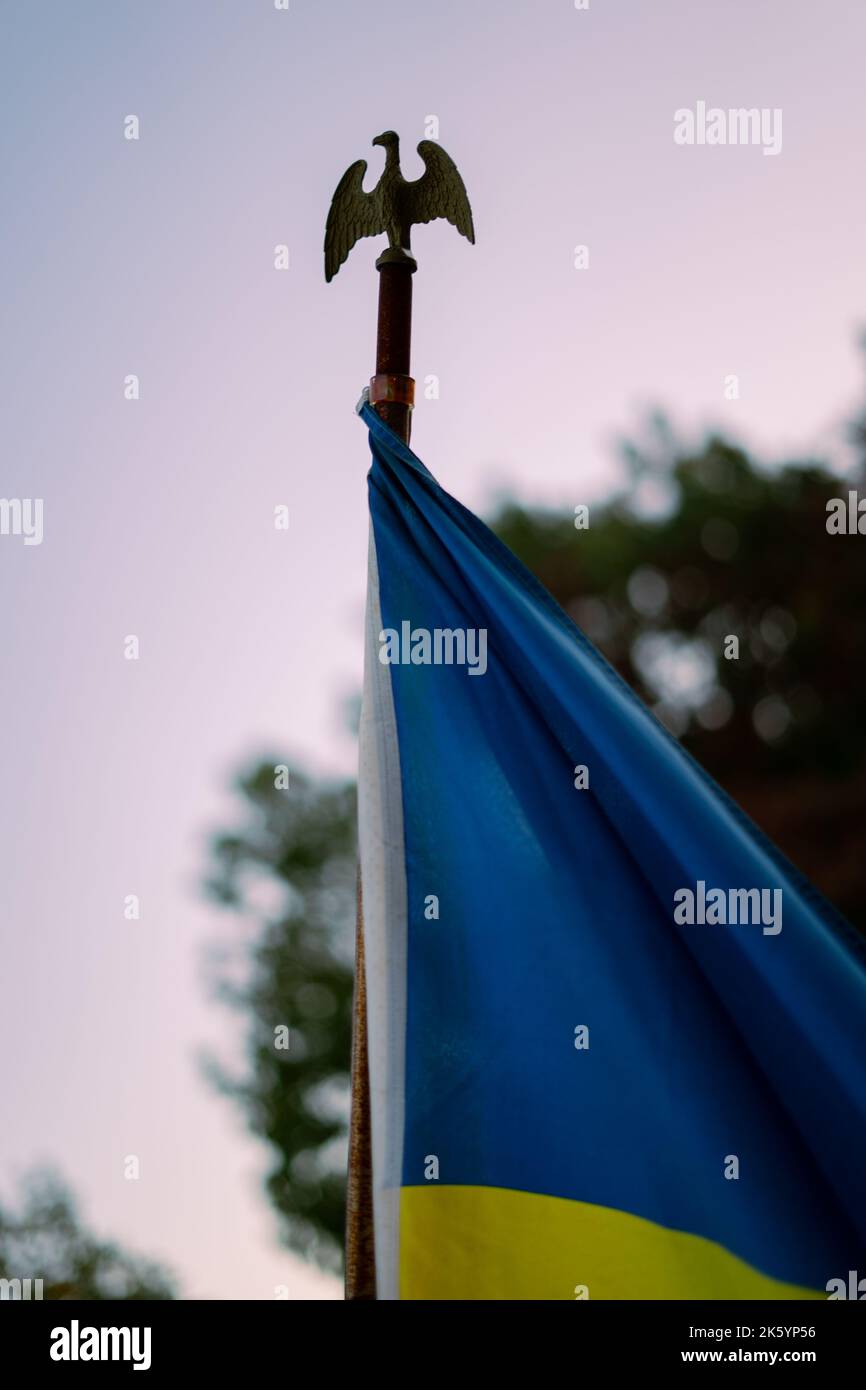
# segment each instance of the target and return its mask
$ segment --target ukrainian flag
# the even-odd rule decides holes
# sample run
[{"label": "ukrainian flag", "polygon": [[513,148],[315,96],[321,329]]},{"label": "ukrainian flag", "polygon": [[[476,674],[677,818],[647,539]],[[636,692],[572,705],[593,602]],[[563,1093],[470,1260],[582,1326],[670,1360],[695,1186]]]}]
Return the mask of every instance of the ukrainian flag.
[{"label": "ukrainian flag", "polygon": [[513,555],[473,516],[440,488],[424,466],[367,405],[362,411],[372,444],[370,565],[360,779],[360,820],[372,1122],[377,1291],[383,1299],[809,1299],[825,1297],[828,1281],[866,1270],[866,966],[863,942],[788,864],[663,729]]}]

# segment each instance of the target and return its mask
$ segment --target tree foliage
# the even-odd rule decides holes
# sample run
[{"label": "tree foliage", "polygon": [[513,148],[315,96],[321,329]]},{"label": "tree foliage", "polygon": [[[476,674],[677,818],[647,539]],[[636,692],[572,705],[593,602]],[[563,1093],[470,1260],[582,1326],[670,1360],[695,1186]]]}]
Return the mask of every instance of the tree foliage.
[{"label": "tree foliage", "polygon": [[[592,511],[588,529],[576,532],[570,516],[505,506],[494,527],[683,744],[803,871],[857,924],[866,928],[866,882],[858,846],[866,801],[866,686],[856,668],[866,593],[865,536],[828,534],[826,503],[863,483],[862,471],[843,481],[815,462],[763,468],[737,446],[714,436],[698,451],[678,450],[664,422],[658,421],[647,448],[626,447],[630,484],[619,497]],[[648,495],[666,503],[663,515],[647,515],[640,501]]]},{"label": "tree foliage", "polygon": [[[343,1235],[351,1014],[356,851],[354,786],[320,786],[293,770],[287,790],[276,788],[275,768],[282,761],[266,759],[238,784],[246,806],[246,823],[236,832],[219,836],[213,843],[213,870],[207,888],[214,899],[256,924],[251,937],[214,955],[214,983],[223,1000],[242,1010],[249,1024],[246,1074],[233,1078],[214,1062],[209,1067],[218,1085],[242,1105],[252,1131],[269,1142],[273,1159],[267,1187],[287,1244],[332,1269],[338,1267]],[[288,1027],[288,1048],[276,1046],[278,1029]]]},{"label": "tree foliage", "polygon": [[[0,1278],[11,1281],[41,1279],[43,1300],[167,1300],[176,1298],[175,1281],[161,1265],[130,1255],[114,1243],[100,1241],[81,1227],[72,1195],[53,1172],[37,1171],[25,1180],[19,1209],[0,1206]],[[31,1297],[37,1296],[31,1286]]]}]

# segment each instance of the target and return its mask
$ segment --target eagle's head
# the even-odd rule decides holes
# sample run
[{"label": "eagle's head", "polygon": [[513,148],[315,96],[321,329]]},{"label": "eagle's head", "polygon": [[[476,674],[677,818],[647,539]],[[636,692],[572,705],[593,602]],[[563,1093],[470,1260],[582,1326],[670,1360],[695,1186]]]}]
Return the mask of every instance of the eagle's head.
[{"label": "eagle's head", "polygon": [[392,148],[396,148],[400,139],[395,131],[389,130],[379,135],[372,140],[372,146],[384,146],[386,151]]}]

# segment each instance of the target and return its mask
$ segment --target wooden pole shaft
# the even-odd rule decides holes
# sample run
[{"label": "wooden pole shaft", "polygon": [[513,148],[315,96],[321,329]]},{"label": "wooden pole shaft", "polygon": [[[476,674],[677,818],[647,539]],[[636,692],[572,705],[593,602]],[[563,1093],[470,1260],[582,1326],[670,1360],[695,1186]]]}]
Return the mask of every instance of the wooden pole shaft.
[{"label": "wooden pole shaft", "polygon": [[[377,378],[387,377],[400,379],[409,384],[402,393],[411,399],[413,384],[410,373],[412,310],[412,277],[416,267],[414,259],[406,253],[387,252],[376,262],[379,273],[379,288],[376,363]],[[384,421],[408,444],[410,438],[412,406],[407,400],[373,400],[373,405]]]},{"label": "wooden pole shaft", "polygon": [[366,995],[361,877],[359,869],[357,881],[356,927],[351,1072],[351,1108],[349,1142],[346,1221],[345,1296],[348,1301],[370,1301],[376,1299],[373,1203],[371,1125],[366,1017]]},{"label": "wooden pole shaft", "polygon": [[[355,981],[351,1075],[351,1104],[347,1196],[345,1297],[351,1301],[376,1299],[370,1082],[368,1060],[362,886],[359,872],[356,928]],[[417,264],[408,253],[388,250],[376,263],[380,274],[376,358],[376,375],[371,384],[371,401],[378,414],[407,444],[410,440],[413,384],[410,373],[412,305],[412,276]],[[377,390],[397,398],[375,399]]]}]

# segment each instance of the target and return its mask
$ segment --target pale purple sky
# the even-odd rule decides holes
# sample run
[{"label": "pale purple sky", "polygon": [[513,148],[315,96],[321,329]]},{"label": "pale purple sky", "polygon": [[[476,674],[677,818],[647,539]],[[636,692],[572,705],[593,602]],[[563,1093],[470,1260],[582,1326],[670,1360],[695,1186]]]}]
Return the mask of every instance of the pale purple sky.
[{"label": "pale purple sky", "polygon": [[[195,1056],[205,1042],[237,1052],[237,1024],[204,993],[202,946],[226,925],[198,894],[207,832],[233,816],[226,780],[260,749],[283,748],[318,771],[352,773],[356,754],[339,714],[342,698],[360,686],[366,547],[366,438],[352,408],[373,366],[377,244],[362,242],[331,286],[322,279],[321,242],[330,193],[350,161],[368,158],[370,186],[384,159],[368,142],[385,127],[401,132],[406,175],[421,172],[414,150],[430,115],[464,175],[474,208],[475,248],[442,222],[416,231],[415,377],[439,376],[440,398],[417,407],[413,443],[445,486],[478,509],[502,486],[567,506],[604,495],[622,478],[610,442],[660,402],[688,432],[718,423],[773,456],[842,448],[838,429],[862,386],[854,338],[866,314],[863,258],[866,10],[852,0],[596,1],[583,13],[569,0],[384,0],[376,5],[294,0],[285,14],[269,0],[84,0],[78,4],[6,7],[0,88],[3,183],[2,497],[44,497],[43,545],[0,536],[3,744],[0,819],[3,1057],[0,1188],[37,1159],[58,1162],[97,1228],[172,1264],[189,1296],[268,1299],[279,1282],[303,1298],[339,1291],[275,1247],[273,1221],[258,1183],[266,1158],[229,1106],[202,1083]],[[674,111],[698,103],[782,109],[783,150],[675,145]],[[141,922],[123,920],[124,896],[141,895]],[[140,1155],[141,1181],[123,1180],[125,1154]],[[123,400],[126,374],[140,375],[141,400]],[[273,530],[275,504],[289,505],[289,533]],[[126,634],[140,636],[141,660],[122,659]],[[273,269],[275,244],[290,246],[290,270]],[[122,138],[128,113],[142,122],[139,142]],[[589,269],[573,269],[576,244],[590,246]],[[724,399],[725,376],[739,375],[740,400]]]}]

